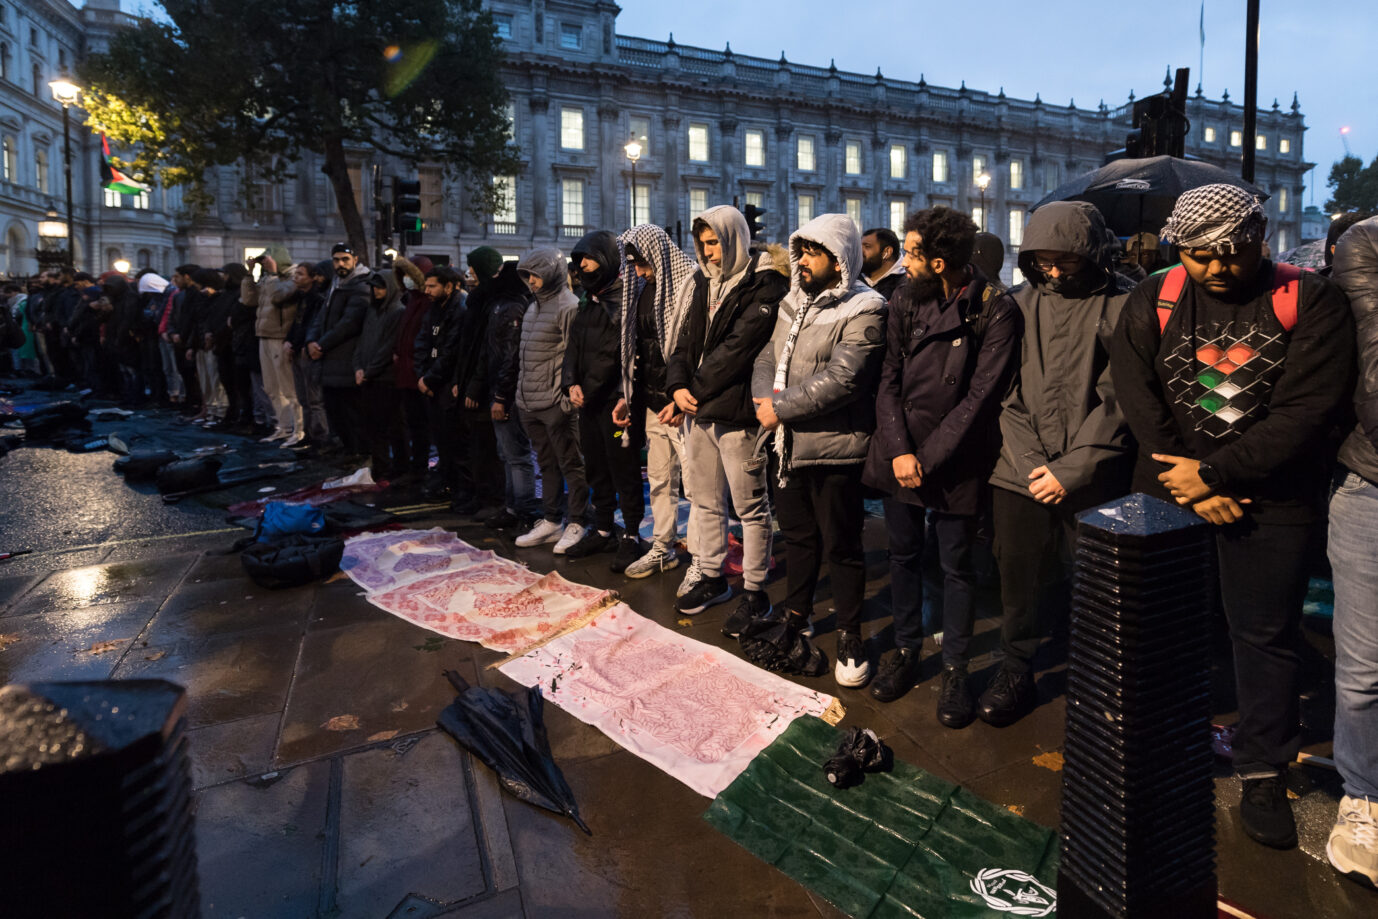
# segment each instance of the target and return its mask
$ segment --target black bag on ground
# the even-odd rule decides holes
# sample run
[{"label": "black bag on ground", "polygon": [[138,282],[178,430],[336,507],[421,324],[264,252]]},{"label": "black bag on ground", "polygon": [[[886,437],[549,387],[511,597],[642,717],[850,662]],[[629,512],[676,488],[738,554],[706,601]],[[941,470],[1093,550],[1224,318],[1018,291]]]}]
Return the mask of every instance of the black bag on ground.
[{"label": "black bag on ground", "polygon": [[153,481],[161,470],[178,459],[177,454],[169,451],[158,451],[160,452],[131,454],[119,457],[114,462],[113,466],[116,472],[124,475],[126,481],[133,482]]},{"label": "black bag on ground", "polygon": [[324,578],[338,571],[344,551],[344,540],[338,537],[295,534],[281,538],[277,543],[254,542],[241,553],[241,562],[248,576],[259,586],[274,589],[299,586]]},{"label": "black bag on ground", "polygon": [[161,494],[179,493],[218,484],[218,473],[223,461],[222,457],[211,455],[173,462],[161,468],[157,473],[157,487]]},{"label": "black bag on ground", "polygon": [[819,676],[826,672],[828,662],[825,654],[799,631],[799,624],[787,618],[777,619],[767,615],[754,619],[743,628],[739,640],[744,656],[755,665],[771,671],[808,676]]}]

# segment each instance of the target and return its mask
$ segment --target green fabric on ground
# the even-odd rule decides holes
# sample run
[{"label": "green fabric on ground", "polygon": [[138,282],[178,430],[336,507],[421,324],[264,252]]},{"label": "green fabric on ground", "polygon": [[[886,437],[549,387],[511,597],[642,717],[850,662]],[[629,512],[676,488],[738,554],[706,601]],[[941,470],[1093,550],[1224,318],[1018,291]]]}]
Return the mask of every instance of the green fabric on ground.
[{"label": "green fabric on ground", "polygon": [[711,804],[704,818],[728,837],[857,919],[892,919],[985,917],[999,914],[972,888],[972,880],[984,869],[1018,869],[1055,890],[1058,860],[1058,834],[906,763],[896,761],[892,772],[867,774],[861,785],[839,791],[826,780],[821,767],[836,751],[842,732],[815,717],[800,717]]}]

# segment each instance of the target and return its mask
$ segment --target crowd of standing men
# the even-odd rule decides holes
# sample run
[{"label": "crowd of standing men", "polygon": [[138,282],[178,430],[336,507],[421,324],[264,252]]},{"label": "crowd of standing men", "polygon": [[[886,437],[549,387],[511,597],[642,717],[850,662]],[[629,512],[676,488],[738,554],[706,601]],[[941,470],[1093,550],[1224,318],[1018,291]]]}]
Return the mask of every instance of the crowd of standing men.
[{"label": "crowd of standing men", "polygon": [[[902,237],[827,213],[796,230],[786,248],[754,245],[744,216],[731,206],[712,207],[693,221],[694,259],[653,226],[586,234],[569,255],[543,247],[510,262],[489,246],[468,253],[468,276],[420,257],[374,272],[341,243],[322,264],[179,267],[168,284],[155,274],[46,277],[20,317],[38,369],[121,390],[132,402],[157,385],[206,425],[256,426],[266,440],[371,464],[375,477],[421,486],[493,526],[520,529],[515,543],[576,558],[609,553],[612,570],[638,579],[680,566],[679,494],[688,498],[688,564],[675,603],[686,616],[729,601],[729,522],[741,524],[741,592],[723,630],[734,637],[761,619],[812,636],[815,595],[826,562],[836,623],[835,680],[890,703],[919,680],[926,548],[941,566],[941,673],[936,718],[947,727],[1012,724],[1036,705],[1032,656],[1058,615],[1066,616],[1076,514],[1136,490],[1180,505],[1214,525],[1223,612],[1233,646],[1240,717],[1234,740],[1243,827],[1256,841],[1284,848],[1297,840],[1283,773],[1300,749],[1298,690],[1301,610],[1312,559],[1327,520],[1334,577],[1338,704],[1334,754],[1346,787],[1328,851],[1339,870],[1378,883],[1378,564],[1371,534],[1378,529],[1378,218],[1360,222],[1327,248],[1335,269],[1305,274],[1265,258],[1266,217],[1255,198],[1235,187],[1215,184],[1183,194],[1161,235],[1179,262],[1137,283],[1115,270],[1113,236],[1091,204],[1051,203],[1032,214],[1017,261],[1026,283],[1006,290],[967,215],[939,206],[910,215]],[[863,633],[863,499],[883,495],[896,646],[877,668]],[[988,545],[999,568],[1001,662],[978,696],[968,674],[980,551]],[[785,600],[773,606],[766,594],[778,530],[785,570]],[[648,495],[654,531],[649,545],[638,534]]]}]

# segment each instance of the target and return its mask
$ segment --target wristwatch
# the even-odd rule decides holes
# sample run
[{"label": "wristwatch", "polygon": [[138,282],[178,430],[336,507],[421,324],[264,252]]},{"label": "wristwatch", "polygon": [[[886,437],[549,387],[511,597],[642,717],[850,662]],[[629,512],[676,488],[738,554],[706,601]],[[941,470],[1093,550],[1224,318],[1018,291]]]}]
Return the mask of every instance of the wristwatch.
[{"label": "wristwatch", "polygon": [[1218,489],[1222,484],[1220,476],[1217,470],[1209,463],[1203,461],[1198,464],[1198,476],[1204,484],[1213,490]]}]

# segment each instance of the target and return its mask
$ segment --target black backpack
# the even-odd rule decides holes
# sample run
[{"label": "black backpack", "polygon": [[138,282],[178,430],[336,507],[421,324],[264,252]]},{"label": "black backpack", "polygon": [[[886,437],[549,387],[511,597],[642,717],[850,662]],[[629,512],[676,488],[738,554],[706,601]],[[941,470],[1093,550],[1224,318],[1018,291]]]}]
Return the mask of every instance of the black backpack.
[{"label": "black backpack", "polygon": [[340,537],[296,534],[283,537],[276,543],[255,542],[241,552],[241,562],[248,576],[259,586],[274,589],[300,586],[329,576],[339,570],[345,545]]}]

